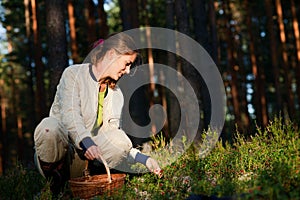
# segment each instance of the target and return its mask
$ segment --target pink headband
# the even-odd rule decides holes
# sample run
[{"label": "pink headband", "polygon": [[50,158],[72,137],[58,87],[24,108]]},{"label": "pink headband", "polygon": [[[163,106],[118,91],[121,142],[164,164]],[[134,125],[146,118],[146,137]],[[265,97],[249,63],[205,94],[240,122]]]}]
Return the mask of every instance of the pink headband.
[{"label": "pink headband", "polygon": [[104,43],[104,39],[100,38],[102,39],[100,39],[93,44],[93,48],[97,47],[98,45],[102,45]]}]

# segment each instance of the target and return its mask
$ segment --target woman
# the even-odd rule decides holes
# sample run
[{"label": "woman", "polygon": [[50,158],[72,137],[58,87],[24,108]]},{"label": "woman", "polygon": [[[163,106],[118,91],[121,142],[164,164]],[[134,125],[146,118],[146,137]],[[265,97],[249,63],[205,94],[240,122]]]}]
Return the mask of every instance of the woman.
[{"label": "woman", "polygon": [[69,179],[69,175],[62,169],[68,169],[71,164],[76,165],[77,160],[67,159],[68,155],[72,154],[74,148],[84,161],[84,159],[92,161],[98,159],[100,154],[104,158],[111,169],[120,166],[123,162],[132,163],[138,162],[145,165],[151,172],[159,174],[160,168],[156,161],[150,157],[143,154],[138,150],[132,147],[132,143],[128,137],[120,127],[120,120],[124,99],[121,91],[115,83],[125,74],[130,72],[130,68],[136,60],[138,56],[135,45],[131,37],[123,33],[119,33],[110,36],[107,40],[99,40],[91,53],[90,63],[73,65],[65,69],[60,80],[55,97],[54,101],[51,107],[50,116],[42,120],[36,128],[34,135],[35,149],[36,150],[35,157],[36,164],[40,172],[44,177],[52,179],[52,192],[58,193],[62,185]]}]

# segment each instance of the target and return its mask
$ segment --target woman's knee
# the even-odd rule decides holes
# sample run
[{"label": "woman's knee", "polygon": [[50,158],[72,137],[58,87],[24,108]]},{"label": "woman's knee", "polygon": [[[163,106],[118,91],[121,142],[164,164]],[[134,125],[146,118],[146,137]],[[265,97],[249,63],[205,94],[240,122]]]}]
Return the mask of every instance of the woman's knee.
[{"label": "woman's knee", "polygon": [[34,132],[34,140],[36,145],[38,145],[43,142],[46,141],[53,141],[57,139],[58,129],[59,129],[58,126],[59,126],[58,121],[54,118],[50,117],[46,117],[48,118],[45,118],[39,123]]},{"label": "woman's knee", "polygon": [[49,162],[55,162],[61,160],[65,155],[67,151],[68,147],[68,143],[67,136],[60,123],[57,119],[50,117],[43,119],[40,123],[36,128],[34,133],[34,137],[35,147],[37,155],[41,158],[42,161]]}]

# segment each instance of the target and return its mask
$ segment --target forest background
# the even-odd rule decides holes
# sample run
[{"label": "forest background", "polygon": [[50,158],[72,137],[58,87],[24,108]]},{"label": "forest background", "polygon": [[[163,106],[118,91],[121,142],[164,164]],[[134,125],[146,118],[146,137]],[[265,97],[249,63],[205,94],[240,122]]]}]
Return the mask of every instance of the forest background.
[{"label": "forest background", "polygon": [[[33,133],[36,126],[49,112],[60,76],[64,69],[74,63],[81,63],[91,49],[93,42],[100,38],[104,38],[111,33],[147,26],[168,28],[188,35],[203,46],[217,65],[223,80],[227,97],[225,123],[221,136],[224,141],[231,141],[233,132],[237,129],[247,137],[258,127],[264,127],[276,116],[280,115],[285,120],[299,122],[300,80],[300,70],[299,1],[291,0],[266,0],[262,1],[236,0],[94,0],[40,0],[2,0],[0,11],[1,28],[0,47],[0,106],[1,110],[0,137],[0,175],[20,162],[26,166],[33,164]],[[132,111],[134,120],[142,126],[149,122],[148,109],[154,103],[161,103],[168,113],[168,119],[162,131],[167,138],[171,138],[178,127],[178,118],[182,117],[178,110],[175,96],[165,88],[158,85],[141,87],[135,94]],[[142,51],[144,62],[164,63],[182,73],[191,83],[197,94],[201,115],[198,133],[208,128],[210,116],[210,98],[202,78],[187,62],[168,52],[154,49],[147,49]],[[142,141],[132,138],[135,145],[139,145]],[[152,74],[157,78],[162,78],[160,74]]]}]

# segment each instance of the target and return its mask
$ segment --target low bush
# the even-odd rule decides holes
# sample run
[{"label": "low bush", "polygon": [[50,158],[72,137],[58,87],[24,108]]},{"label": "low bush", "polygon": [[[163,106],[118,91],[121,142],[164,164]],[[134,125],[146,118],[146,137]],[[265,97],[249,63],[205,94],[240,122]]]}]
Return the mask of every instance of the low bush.
[{"label": "low bush", "polygon": [[[126,182],[122,190],[112,197],[106,197],[108,199],[193,199],[190,197],[197,197],[235,199],[300,199],[300,157],[299,153],[300,143],[298,127],[291,122],[283,122],[281,118],[276,118],[264,129],[257,128],[257,132],[249,138],[245,138],[241,133],[236,133],[234,137],[234,142],[230,144],[222,141],[218,141],[212,151],[205,156],[200,156],[202,152],[200,144],[193,144],[178,159],[173,159],[174,153],[174,149],[166,148],[167,144],[164,138],[160,137],[161,142],[157,141],[153,143],[156,149],[152,156],[156,158],[158,162],[164,164],[167,159],[170,163],[163,168],[163,176],[160,178],[149,173],[143,173],[136,175],[127,176]],[[49,191],[49,183],[45,182],[35,171],[27,170],[19,167],[4,176],[0,177],[0,199],[52,199],[51,194]],[[61,199],[69,196],[69,190],[66,190],[66,194],[62,194]],[[141,172],[143,171],[142,166],[138,165],[133,167],[141,168]],[[203,137],[207,137],[210,133],[205,133]],[[96,197],[93,199],[103,199],[104,197]]]}]

